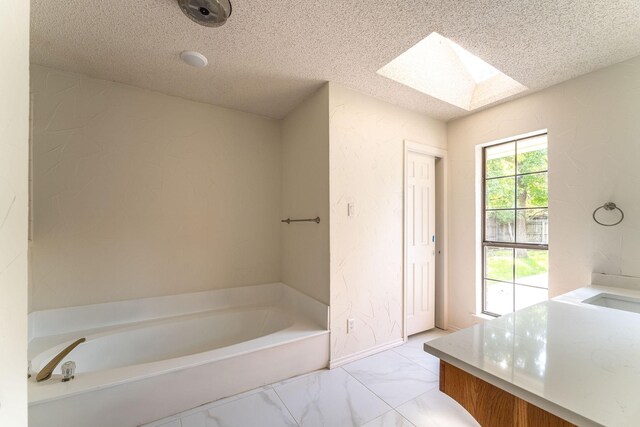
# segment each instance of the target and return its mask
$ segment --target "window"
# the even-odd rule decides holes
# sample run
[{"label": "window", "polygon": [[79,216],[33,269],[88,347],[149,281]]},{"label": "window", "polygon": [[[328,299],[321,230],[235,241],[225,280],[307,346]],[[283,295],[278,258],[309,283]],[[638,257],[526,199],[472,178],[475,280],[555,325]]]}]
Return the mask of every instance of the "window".
[{"label": "window", "polygon": [[490,146],[483,148],[483,218],[482,249],[483,259],[482,280],[483,294],[482,313],[497,316],[517,310],[547,299],[548,295],[548,190],[547,177],[548,173],[547,134],[530,137]]}]

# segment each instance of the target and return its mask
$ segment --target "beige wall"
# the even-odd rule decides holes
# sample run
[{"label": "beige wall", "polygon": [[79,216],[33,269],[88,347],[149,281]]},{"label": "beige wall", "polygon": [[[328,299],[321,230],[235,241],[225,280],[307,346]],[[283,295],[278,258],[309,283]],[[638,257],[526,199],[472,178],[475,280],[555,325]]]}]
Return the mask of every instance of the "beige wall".
[{"label": "beige wall", "polygon": [[280,280],[280,125],[277,121],[119,84],[34,66],[32,71],[34,184],[31,310],[35,310],[269,282]]},{"label": "beige wall", "polygon": [[27,357],[27,321],[28,241],[27,229],[28,213],[29,108],[29,2],[22,0],[3,0],[0,4],[0,50],[2,57],[0,64],[0,370],[0,425],[22,427],[27,426],[27,384],[26,379]]},{"label": "beige wall", "polygon": [[[331,347],[331,359],[335,361],[402,338],[403,252],[403,170],[404,140],[410,140],[440,148],[446,148],[446,127],[444,123],[415,112],[383,102],[336,84],[330,83],[330,197],[331,233],[330,237],[331,321],[332,338]],[[350,317],[355,319],[355,331],[347,335],[347,321]],[[355,204],[355,216],[347,217],[347,203]]]},{"label": "beige wall", "polygon": [[282,281],[308,295],[324,303],[329,305],[329,117],[329,90],[327,84],[322,89],[291,112],[282,123],[282,218],[312,218],[319,216],[321,220],[320,224],[308,223],[282,224]]},{"label": "beige wall", "polygon": [[[550,258],[550,295],[555,296],[590,283],[590,272],[596,272],[640,276],[640,199],[638,191],[640,187],[640,57],[575,79],[537,93],[452,122],[448,125],[448,138],[450,163],[450,222],[449,295],[450,323],[462,328],[473,323],[477,297],[477,275],[474,261],[478,252],[475,195],[476,145],[541,129],[548,129],[549,154]],[[608,201],[615,201],[627,213],[624,222],[616,227],[596,226],[591,217],[593,209]]]}]

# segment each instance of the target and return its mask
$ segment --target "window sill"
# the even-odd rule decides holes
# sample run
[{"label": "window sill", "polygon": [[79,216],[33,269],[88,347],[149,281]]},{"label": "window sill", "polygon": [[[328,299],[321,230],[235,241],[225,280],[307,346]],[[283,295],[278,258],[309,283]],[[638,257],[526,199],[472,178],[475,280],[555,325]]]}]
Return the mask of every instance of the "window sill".
[{"label": "window sill", "polygon": [[484,322],[490,320],[496,319],[497,317],[492,316],[482,313],[477,313],[472,315],[472,316],[476,321],[478,320],[482,322]]}]

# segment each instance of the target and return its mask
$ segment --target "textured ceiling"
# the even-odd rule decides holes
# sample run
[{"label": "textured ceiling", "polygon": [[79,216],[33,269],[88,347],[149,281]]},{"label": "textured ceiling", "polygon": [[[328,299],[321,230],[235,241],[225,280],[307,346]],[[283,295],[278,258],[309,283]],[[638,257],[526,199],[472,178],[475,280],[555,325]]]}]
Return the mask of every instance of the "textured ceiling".
[{"label": "textured ceiling", "polygon": [[[197,25],[184,16],[174,0],[32,0],[31,59],[35,63],[155,90],[196,100],[277,118],[281,118],[325,81],[335,81],[378,98],[446,120],[464,115],[468,112],[375,74],[378,69],[434,31],[452,40],[530,89],[516,97],[640,54],[640,0],[433,0],[429,1],[317,0],[232,0],[233,14],[222,28],[208,28]],[[209,58],[209,66],[203,69],[192,68],[179,61],[178,54],[184,50],[198,50]]]}]

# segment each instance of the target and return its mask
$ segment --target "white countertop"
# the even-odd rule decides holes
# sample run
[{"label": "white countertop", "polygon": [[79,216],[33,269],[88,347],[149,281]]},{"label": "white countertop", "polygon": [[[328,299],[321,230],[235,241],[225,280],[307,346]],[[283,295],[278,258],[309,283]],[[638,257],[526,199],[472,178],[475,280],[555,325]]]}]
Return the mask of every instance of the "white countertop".
[{"label": "white countertop", "polygon": [[606,293],[640,298],[640,291],[618,288],[593,286],[580,289],[550,300],[425,343],[423,349],[439,358],[577,425],[640,426],[640,314],[587,304],[581,302],[601,293]]}]

